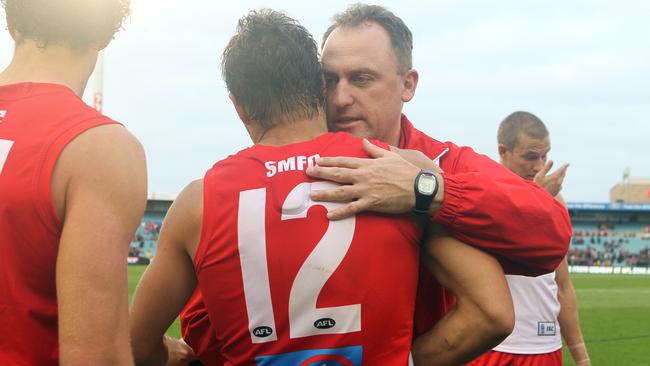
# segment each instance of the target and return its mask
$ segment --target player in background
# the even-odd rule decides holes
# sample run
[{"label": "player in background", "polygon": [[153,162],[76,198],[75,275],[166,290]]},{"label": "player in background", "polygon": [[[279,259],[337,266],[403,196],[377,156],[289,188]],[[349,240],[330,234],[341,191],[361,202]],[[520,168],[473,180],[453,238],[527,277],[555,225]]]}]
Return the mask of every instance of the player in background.
[{"label": "player in background", "polygon": [[14,56],[9,66],[0,73],[0,259],[0,323],[4,329],[0,341],[0,365],[128,365],[133,363],[129,346],[126,260],[129,244],[142,216],[146,202],[146,170],[144,152],[138,141],[121,125],[88,106],[80,99],[96,62],[98,52],[107,46],[129,12],[129,2],[124,0],[1,0],[6,12],[8,30],[15,43]]},{"label": "player in background", "polygon": [[[576,364],[580,366],[591,365],[580,327],[575,292],[569,274],[566,256],[555,272],[536,277],[528,277],[513,275],[506,275],[512,295],[515,311],[516,323],[512,334],[493,350],[476,359],[469,365],[544,365],[553,366],[562,364],[562,336],[566,342]],[[533,181],[563,203],[560,191],[568,167],[565,163],[553,173],[548,174],[554,162],[546,159],[551,147],[549,133],[543,122],[536,116],[530,113],[519,111],[511,114],[502,121],[498,130],[498,148],[501,164],[526,180]]]},{"label": "player in background", "polygon": [[[163,335],[197,285],[201,291],[226,365],[298,365],[303,364],[380,365],[407,365],[411,346],[421,230],[410,215],[363,214],[332,222],[325,215],[341,205],[334,203],[315,203],[309,199],[309,192],[336,184],[309,179],[304,172],[320,156],[346,156],[367,157],[364,148],[386,159],[402,159],[396,154],[343,133],[328,134],[323,109],[323,82],[316,43],[309,33],[293,19],[272,10],[253,11],[239,21],[237,32],[223,53],[222,71],[234,106],[255,145],[215,164],[202,179],[192,182],[173,203],[162,227],[156,258],[144,274],[133,301],[131,331],[136,362],[143,364],[175,364],[181,357],[172,350],[178,342]],[[483,293],[476,303],[510,301],[500,265],[494,258],[450,238],[439,239],[439,247],[453,247],[448,266],[453,274],[476,277],[474,293]],[[224,360],[205,358],[204,365],[218,364]],[[451,286],[463,295],[468,288]]]},{"label": "player in background", "polygon": [[[402,20],[381,6],[356,4],[334,17],[334,22],[324,36],[322,59],[327,87],[326,113],[330,130],[349,132],[359,137],[374,138],[399,147],[423,152],[429,161],[439,162],[444,173],[434,173],[445,195],[437,196],[429,206],[433,223],[442,225],[453,236],[496,255],[509,273],[536,275],[553,271],[566,254],[571,233],[567,210],[536,185],[524,181],[492,160],[467,148],[437,141],[417,130],[401,112],[404,103],[413,99],[418,79],[417,71],[412,68],[412,34]],[[424,364],[457,364],[468,361],[488,350],[505,328],[500,321],[482,321],[465,313],[466,299],[456,301],[455,295],[443,288],[424,268],[420,275],[416,325],[417,335],[425,334],[415,342],[414,357]],[[416,204],[414,181],[419,171],[396,159],[361,160],[345,158],[322,158],[318,169],[308,170],[308,174],[349,184],[331,191],[313,192],[313,199],[351,202],[329,214],[334,219],[366,209],[388,212],[410,212]],[[199,354],[215,351],[216,347],[205,311],[201,309],[200,296],[195,295],[180,316],[184,337]],[[435,262],[452,257],[444,251],[445,246],[427,245],[427,259]],[[453,282],[456,287],[471,288],[478,280],[469,275]],[[486,301],[485,317],[497,319],[503,316]],[[464,295],[479,296],[476,290],[469,290]]]}]

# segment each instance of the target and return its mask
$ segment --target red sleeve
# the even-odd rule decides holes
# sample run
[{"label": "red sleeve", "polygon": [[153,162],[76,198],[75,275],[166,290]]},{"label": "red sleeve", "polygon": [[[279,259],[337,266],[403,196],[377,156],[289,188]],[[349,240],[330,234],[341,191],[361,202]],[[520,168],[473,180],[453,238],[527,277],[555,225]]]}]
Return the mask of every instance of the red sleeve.
[{"label": "red sleeve", "polygon": [[206,365],[223,365],[226,361],[220,352],[220,347],[214,329],[211,324],[200,290],[197,288],[180,314],[181,331],[183,339],[193,350],[199,360]]},{"label": "red sleeve", "polygon": [[462,241],[480,248],[496,256],[508,274],[538,275],[554,271],[566,254],[570,242],[571,226],[568,212],[562,204],[537,185],[521,178],[486,156],[478,154],[468,147],[459,147],[450,143],[445,143],[449,150],[439,163],[444,171],[445,185],[445,192],[442,206],[432,220],[443,225],[451,235]]}]

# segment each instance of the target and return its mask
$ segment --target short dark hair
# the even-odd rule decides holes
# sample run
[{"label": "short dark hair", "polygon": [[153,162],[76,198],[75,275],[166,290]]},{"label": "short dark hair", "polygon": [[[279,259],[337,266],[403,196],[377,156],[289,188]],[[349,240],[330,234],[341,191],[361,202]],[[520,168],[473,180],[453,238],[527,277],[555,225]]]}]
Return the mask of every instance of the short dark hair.
[{"label": "short dark hair", "polygon": [[503,144],[507,150],[512,150],[518,144],[518,138],[521,133],[525,133],[526,135],[536,139],[542,139],[550,135],[544,123],[536,116],[531,113],[523,111],[518,111],[509,115],[501,122],[498,130],[497,139],[499,144]]},{"label": "short dark hair", "polygon": [[323,91],[322,69],[319,61],[317,45],[310,33],[295,20],[280,12],[268,9],[253,10],[239,20],[236,32],[224,50],[222,61],[222,74],[228,89],[236,98],[239,105],[243,107],[249,118],[267,129],[282,123],[294,121],[301,118],[312,118],[317,115],[324,102]]},{"label": "short dark hair", "polygon": [[78,49],[86,49],[91,46],[98,45],[108,42],[121,27],[124,21],[130,12],[130,0],[0,0],[6,11],[8,17],[17,33],[17,42],[29,39],[36,41],[40,47],[46,47],[51,44],[66,44]]},{"label": "short dark hair", "polygon": [[333,22],[323,35],[323,46],[333,30],[339,27],[357,27],[362,24],[372,22],[376,23],[385,29],[389,36],[393,49],[398,60],[400,73],[404,73],[412,68],[413,35],[402,19],[398,17],[386,8],[381,6],[357,3],[349,6],[344,12],[334,15]]}]

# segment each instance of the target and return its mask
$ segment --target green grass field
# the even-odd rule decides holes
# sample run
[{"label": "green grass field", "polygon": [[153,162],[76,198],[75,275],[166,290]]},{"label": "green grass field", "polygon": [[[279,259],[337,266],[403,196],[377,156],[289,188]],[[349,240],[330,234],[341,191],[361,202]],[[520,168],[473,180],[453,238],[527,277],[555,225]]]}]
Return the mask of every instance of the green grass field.
[{"label": "green grass field", "polygon": [[[650,276],[606,275],[581,275],[573,274],[572,278],[578,297],[582,329],[593,365],[650,365]],[[139,279],[145,268],[144,266],[129,266],[129,292],[131,296]],[[180,335],[178,319],[168,330],[168,334],[175,337]],[[564,365],[573,365],[568,349],[564,348]]]}]

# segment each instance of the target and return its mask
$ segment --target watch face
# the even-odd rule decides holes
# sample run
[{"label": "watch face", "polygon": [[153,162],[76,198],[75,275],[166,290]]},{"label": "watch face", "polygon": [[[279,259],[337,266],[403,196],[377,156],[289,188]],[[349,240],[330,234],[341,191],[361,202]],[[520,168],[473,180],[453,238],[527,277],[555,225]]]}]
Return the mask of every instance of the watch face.
[{"label": "watch face", "polygon": [[429,175],[424,175],[424,174],[419,177],[417,188],[418,186],[418,190],[421,194],[430,195],[432,194],[435,188],[436,184],[435,178]]}]

